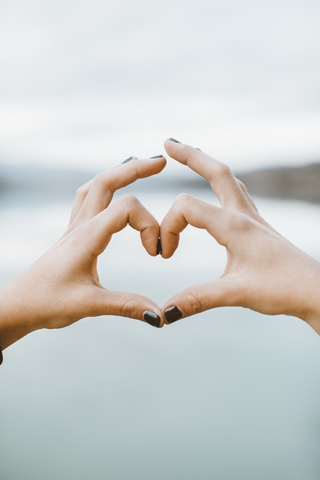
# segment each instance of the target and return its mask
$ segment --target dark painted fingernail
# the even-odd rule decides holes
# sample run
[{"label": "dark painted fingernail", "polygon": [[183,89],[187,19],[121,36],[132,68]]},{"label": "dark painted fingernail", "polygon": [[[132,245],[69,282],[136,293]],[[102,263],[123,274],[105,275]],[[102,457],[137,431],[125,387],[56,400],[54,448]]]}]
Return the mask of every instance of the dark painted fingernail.
[{"label": "dark painted fingernail", "polygon": [[169,323],[172,323],[178,320],[182,317],[182,314],[178,307],[174,306],[172,306],[168,308],[164,311],[166,319]]},{"label": "dark painted fingernail", "polygon": [[161,239],[159,237],[157,244],[157,255],[160,255],[158,254],[162,255]]},{"label": "dark painted fingernail", "polygon": [[122,162],[122,164],[129,162],[133,157],[132,156]]},{"label": "dark painted fingernail", "polygon": [[201,152],[203,151],[201,149],[196,147],[196,149]]},{"label": "dark painted fingernail", "polygon": [[154,159],[163,157],[163,155],[159,155],[155,156],[149,158],[151,159]]},{"label": "dark painted fingernail", "polygon": [[179,143],[180,145],[181,142],[173,138],[168,139],[176,143]]},{"label": "dark painted fingernail", "polygon": [[147,310],[143,315],[143,319],[149,324],[155,327],[159,328],[160,326],[161,320],[159,316],[155,313],[153,311]]}]

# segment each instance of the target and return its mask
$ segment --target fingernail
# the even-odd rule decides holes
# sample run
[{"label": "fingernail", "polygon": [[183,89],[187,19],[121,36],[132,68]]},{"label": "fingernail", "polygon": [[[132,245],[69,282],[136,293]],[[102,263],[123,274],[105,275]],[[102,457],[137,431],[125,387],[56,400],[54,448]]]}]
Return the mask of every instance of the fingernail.
[{"label": "fingernail", "polygon": [[201,149],[196,147],[196,149],[201,152],[203,151]]},{"label": "fingernail", "polygon": [[161,320],[159,316],[155,313],[153,311],[147,310],[143,315],[143,319],[149,324],[155,327],[159,328],[160,326]]},{"label": "fingernail", "polygon": [[168,139],[176,143],[179,143],[180,145],[181,142],[173,138]]},{"label": "fingernail", "polygon": [[171,306],[166,309],[164,313],[165,313],[166,320],[170,323],[172,323],[178,320],[182,317],[182,314],[178,307],[174,306]]},{"label": "fingernail", "polygon": [[151,159],[154,159],[163,157],[163,155],[159,155],[155,156],[149,158]]},{"label": "fingernail", "polygon": [[122,164],[129,162],[133,157],[132,156],[122,162]]},{"label": "fingernail", "polygon": [[162,255],[161,239],[159,237],[157,244],[157,255],[160,255],[158,254]]}]

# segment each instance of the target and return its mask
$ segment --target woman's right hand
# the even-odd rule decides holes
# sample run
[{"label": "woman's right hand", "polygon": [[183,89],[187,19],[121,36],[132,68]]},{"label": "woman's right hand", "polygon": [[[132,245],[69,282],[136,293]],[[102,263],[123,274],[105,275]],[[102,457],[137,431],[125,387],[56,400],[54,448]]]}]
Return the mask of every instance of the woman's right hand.
[{"label": "woman's right hand", "polygon": [[126,195],[110,206],[114,191],[140,179],[160,173],[167,163],[164,157],[145,160],[133,159],[128,163],[116,167],[98,175],[90,182],[79,189],[76,196],[69,227],[61,239],[32,265],[9,283],[0,289],[0,349],[2,350],[32,331],[43,328],[60,328],[68,326],[84,317],[104,315],[117,315],[139,319],[159,328],[163,326],[163,319],[160,308],[149,298],[132,292],[112,291],[105,289],[100,283],[97,268],[97,258],[107,247],[113,235],[129,225],[140,233],[142,243],[148,253],[155,257],[158,253],[159,225],[156,220],[133,195]]},{"label": "woman's right hand", "polygon": [[266,314],[283,314],[296,316],[306,321],[320,334],[320,264],[288,241],[267,223],[259,214],[244,185],[236,179],[228,167],[195,148],[167,139],[165,146],[167,153],[181,164],[186,165],[209,181],[221,204],[221,208],[207,203],[185,194],[179,195],[162,222],[161,231],[162,257],[167,258],[172,256],[178,245],[179,235],[188,224],[208,231],[227,252],[227,263],[224,273],[219,279],[199,285],[192,286],[176,294],[161,307],[168,323],[210,309],[223,306],[241,306]]}]

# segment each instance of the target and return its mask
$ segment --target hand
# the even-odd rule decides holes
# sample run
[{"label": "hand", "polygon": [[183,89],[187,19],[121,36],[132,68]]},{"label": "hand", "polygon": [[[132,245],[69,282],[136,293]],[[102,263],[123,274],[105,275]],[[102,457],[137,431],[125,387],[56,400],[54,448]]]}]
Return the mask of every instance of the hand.
[{"label": "hand", "polygon": [[195,148],[169,140],[165,144],[166,152],[180,163],[186,165],[209,181],[221,204],[221,208],[199,200],[186,194],[179,195],[161,224],[161,234],[162,256],[167,259],[172,256],[178,245],[180,233],[190,224],[198,228],[206,229],[227,252],[227,264],[223,275],[217,280],[188,288],[178,293],[165,303],[162,309],[166,317],[167,323],[210,309],[223,306],[241,306],[266,314],[283,314],[297,316],[307,322],[320,334],[320,264],[288,241],[269,225],[259,214],[244,185],[236,179],[228,167]]},{"label": "hand", "polygon": [[164,326],[161,311],[153,301],[143,296],[127,292],[118,292],[106,290],[100,283],[97,271],[97,257],[105,250],[113,234],[123,229],[129,223],[131,227],[141,232],[142,243],[149,254],[153,256],[158,254],[157,247],[159,235],[159,224],[134,196],[126,195],[109,207],[114,192],[138,179],[157,174],[165,167],[166,162],[165,157],[152,159],[144,160],[133,159],[129,162],[98,175],[90,182],[79,189],[77,193],[68,229],[62,238],[46,253],[28,269],[0,290],[0,346],[2,350],[28,333],[41,328],[59,328],[67,326],[84,317],[103,315],[120,315],[143,320],[157,327]]}]

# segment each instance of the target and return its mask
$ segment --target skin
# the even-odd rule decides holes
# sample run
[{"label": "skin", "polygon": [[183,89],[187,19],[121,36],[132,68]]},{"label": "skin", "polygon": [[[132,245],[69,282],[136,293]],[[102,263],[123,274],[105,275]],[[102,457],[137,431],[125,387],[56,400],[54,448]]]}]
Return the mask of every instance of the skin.
[{"label": "skin", "polygon": [[110,203],[115,191],[139,179],[160,173],[166,165],[165,157],[153,159],[141,160],[134,158],[129,162],[100,174],[77,191],[69,226],[62,238],[47,252],[24,272],[0,289],[0,346],[3,350],[30,332],[43,328],[60,328],[65,327],[85,317],[104,315],[118,315],[142,320],[145,311],[150,310],[156,313],[161,319],[160,328],[164,321],[159,307],[149,298],[129,292],[110,291],[104,288],[100,283],[97,271],[97,258],[105,250],[114,234],[125,228],[127,224],[140,232],[142,244],[150,255],[156,256],[159,233],[159,224],[154,218],[133,195],[126,195],[112,205]]},{"label": "skin", "polygon": [[238,181],[227,166],[191,146],[174,142],[168,139],[164,144],[168,155],[180,163],[187,166],[209,181],[220,202],[222,208],[214,206],[186,194],[182,194],[177,197],[161,224],[161,234],[162,254],[163,258],[170,258],[178,247],[179,235],[189,224],[198,228],[205,229],[218,243],[226,248],[227,260],[225,271],[221,277],[210,282],[192,286],[176,294],[163,305],[162,311],[174,306],[178,307],[184,318],[209,309],[224,306],[242,306],[268,315],[284,314],[298,317],[308,323],[320,335],[320,263],[296,247],[269,225],[259,214],[244,185]]},{"label": "skin", "polygon": [[[42,328],[63,328],[87,316],[118,315],[143,320],[143,314],[150,309],[160,317],[160,328],[165,322],[165,310],[176,305],[182,314],[182,318],[213,308],[224,306],[241,306],[269,315],[282,314],[297,316],[306,322],[320,335],[320,264],[292,244],[271,227],[259,214],[244,185],[236,179],[228,167],[193,147],[167,140],[164,145],[169,155],[182,164],[187,166],[208,180],[219,199],[222,208],[211,205],[186,194],[179,195],[163,220],[160,231],[158,223],[133,195],[126,195],[110,206],[114,192],[139,179],[160,173],[166,165],[165,157],[143,160],[134,159],[99,175],[78,190],[72,212],[69,227],[60,240],[34,264],[0,290],[0,346],[2,350],[29,333]],[[170,258],[178,246],[180,234],[188,224],[204,229],[220,244],[226,248],[228,261],[224,272],[220,278],[204,284],[192,286],[176,294],[160,309],[154,302],[146,297],[132,293],[106,290],[100,283],[97,271],[97,259],[110,242],[113,234],[123,229],[128,224],[140,232],[142,242],[149,255],[157,255],[158,238],[160,233],[163,258]]]}]

